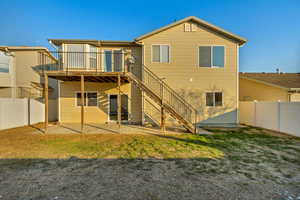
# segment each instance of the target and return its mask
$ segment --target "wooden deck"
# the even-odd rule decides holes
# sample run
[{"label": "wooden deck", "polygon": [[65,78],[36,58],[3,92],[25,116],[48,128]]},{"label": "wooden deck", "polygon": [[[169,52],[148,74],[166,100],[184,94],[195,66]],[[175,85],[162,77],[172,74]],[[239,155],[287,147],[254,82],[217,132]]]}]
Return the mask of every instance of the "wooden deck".
[{"label": "wooden deck", "polygon": [[120,76],[121,80],[122,83],[126,82],[127,84],[129,81],[127,74],[129,72],[98,72],[85,70],[79,71],[81,70],[65,71],[60,70],[58,71],[43,71],[45,72],[40,74],[43,76],[46,75],[50,78],[51,78],[63,81],[80,81],[82,74],[84,77],[86,82],[118,82],[118,76]]}]

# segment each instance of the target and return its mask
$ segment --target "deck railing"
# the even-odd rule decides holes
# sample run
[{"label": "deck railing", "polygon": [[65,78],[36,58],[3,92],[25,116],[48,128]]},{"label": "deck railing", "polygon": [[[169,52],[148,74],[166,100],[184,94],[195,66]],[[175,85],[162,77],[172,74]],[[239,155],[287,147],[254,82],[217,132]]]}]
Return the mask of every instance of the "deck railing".
[{"label": "deck railing", "polygon": [[108,51],[98,52],[50,52],[52,56],[50,57],[48,54],[42,53],[39,56],[39,63],[38,70],[49,71],[81,71],[104,72],[123,72],[127,71],[127,66],[126,62],[128,62],[129,55],[120,50],[106,50]]}]

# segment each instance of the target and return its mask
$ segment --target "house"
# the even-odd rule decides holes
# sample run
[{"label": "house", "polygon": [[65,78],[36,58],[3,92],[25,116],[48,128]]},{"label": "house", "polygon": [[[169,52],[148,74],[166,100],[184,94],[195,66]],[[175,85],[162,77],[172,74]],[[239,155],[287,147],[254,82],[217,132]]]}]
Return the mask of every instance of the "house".
[{"label": "house", "polygon": [[193,133],[198,125],[233,125],[238,123],[238,65],[239,49],[247,40],[193,16],[183,19],[138,37],[132,41],[116,41],[69,39],[49,39],[49,41],[59,51],[52,53],[57,59],[56,64],[40,63],[47,66],[39,73],[46,78],[51,78],[59,80],[59,123],[78,123],[95,123],[122,122],[138,124],[145,123],[157,123],[164,129],[166,124],[180,124]]},{"label": "house", "polygon": [[251,101],[255,100],[260,101],[280,101],[287,102],[300,101],[300,73],[245,73],[241,72],[240,75],[240,93],[239,91],[241,101]]},{"label": "house", "polygon": [[[22,46],[0,46],[0,98],[33,98],[43,100],[43,95],[44,83],[43,78],[36,72],[35,68],[37,68],[42,58],[47,59],[50,64],[50,61],[56,62],[56,60],[50,53],[47,48],[42,47]],[[58,84],[57,80],[53,79],[49,79],[49,95],[51,110],[49,117],[51,121],[57,120],[57,112]]]}]

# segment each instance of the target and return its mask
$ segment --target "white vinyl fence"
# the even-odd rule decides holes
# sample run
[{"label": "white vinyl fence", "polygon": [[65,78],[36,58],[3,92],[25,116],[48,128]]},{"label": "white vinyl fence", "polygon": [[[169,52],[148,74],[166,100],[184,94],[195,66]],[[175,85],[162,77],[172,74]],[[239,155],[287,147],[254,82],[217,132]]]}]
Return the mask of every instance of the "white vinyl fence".
[{"label": "white vinyl fence", "polygon": [[44,105],[43,103],[33,99],[23,98],[22,99],[18,98],[0,98],[0,130],[33,124],[44,121]]},{"label": "white vinyl fence", "polygon": [[239,115],[240,123],[255,126],[269,129],[277,131],[283,132],[300,137],[300,102],[262,102],[252,101],[250,102],[240,102],[239,107],[240,110]]}]

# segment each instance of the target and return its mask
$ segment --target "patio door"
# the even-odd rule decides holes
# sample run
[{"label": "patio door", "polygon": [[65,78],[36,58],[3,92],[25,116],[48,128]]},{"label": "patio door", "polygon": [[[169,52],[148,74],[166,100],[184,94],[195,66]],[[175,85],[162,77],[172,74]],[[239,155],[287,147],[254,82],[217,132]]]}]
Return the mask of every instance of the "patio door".
[{"label": "patio door", "polygon": [[104,50],[103,55],[103,60],[104,72],[121,72],[123,71],[123,67],[124,63],[123,54],[122,50]]},{"label": "patio door", "polygon": [[[118,117],[118,102],[118,95],[109,95],[109,121],[117,121]],[[128,96],[123,94],[122,96],[121,94],[121,120],[124,121],[128,121]]]}]

